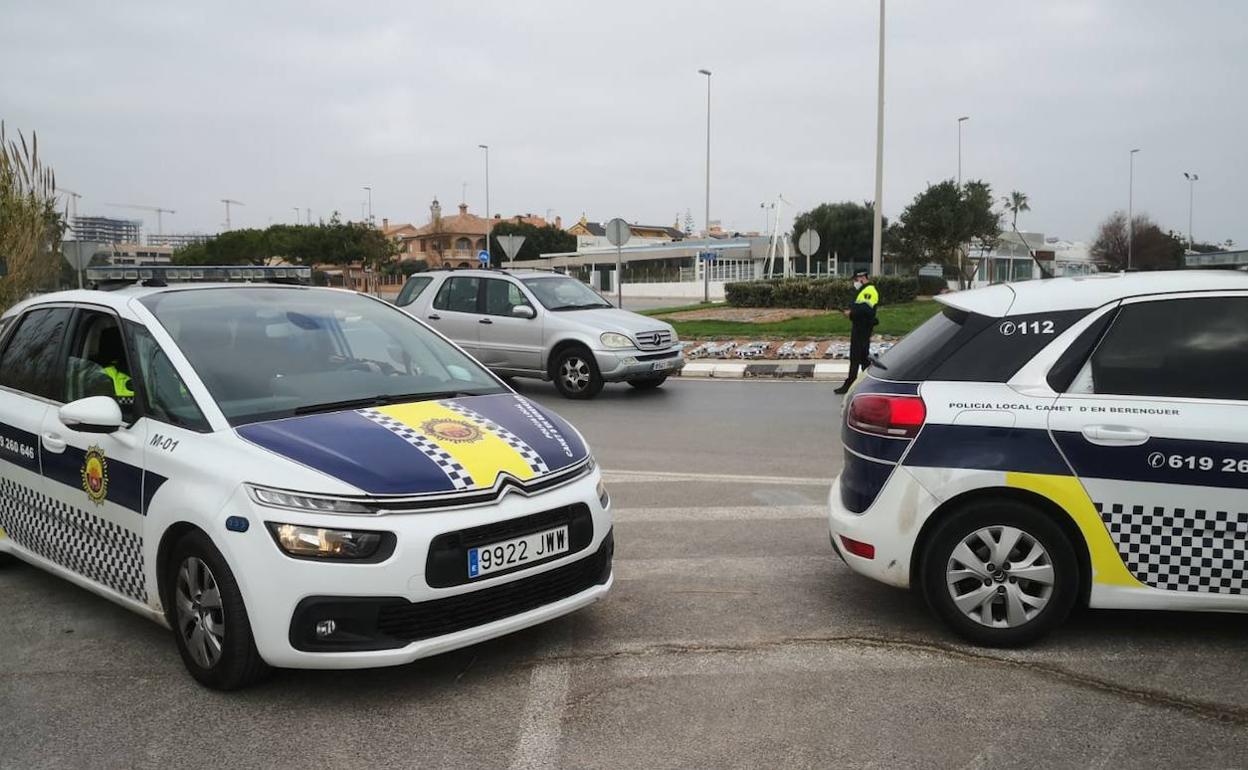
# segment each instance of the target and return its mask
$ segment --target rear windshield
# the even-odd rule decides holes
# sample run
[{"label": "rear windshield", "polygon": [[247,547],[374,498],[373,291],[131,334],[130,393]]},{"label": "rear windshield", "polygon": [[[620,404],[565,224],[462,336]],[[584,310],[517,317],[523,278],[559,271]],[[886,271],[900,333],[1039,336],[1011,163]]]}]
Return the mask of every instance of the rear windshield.
[{"label": "rear windshield", "polygon": [[1006,382],[1025,364],[1058,336],[1090,311],[1083,309],[996,318],[947,307],[942,312],[930,319],[887,352],[873,371],[886,380],[903,381],[937,380],[957,381]]}]

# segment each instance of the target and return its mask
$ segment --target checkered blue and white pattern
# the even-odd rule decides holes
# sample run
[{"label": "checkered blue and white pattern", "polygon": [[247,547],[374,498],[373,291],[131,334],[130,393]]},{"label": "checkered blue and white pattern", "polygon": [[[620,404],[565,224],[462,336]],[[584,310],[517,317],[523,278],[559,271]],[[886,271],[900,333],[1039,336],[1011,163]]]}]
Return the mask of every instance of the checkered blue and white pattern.
[{"label": "checkered blue and white pattern", "polygon": [[1242,594],[1248,587],[1248,513],[1135,505],[1128,511],[1123,504],[1097,504],[1096,508],[1106,526],[1124,562],[1135,577],[1147,585],[1164,590],[1233,594]]},{"label": "checkered blue and white pattern", "polygon": [[392,417],[372,409],[359,410],[359,413],[390,431],[415,447],[439,467],[451,482],[455,490],[465,490],[474,486],[475,482],[465,468],[452,456],[417,430]]},{"label": "checkered blue and white pattern", "polygon": [[81,575],[111,588],[126,596],[144,602],[148,601],[143,569],[143,541],[141,535],[83,509],[76,508],[6,478],[0,478],[0,526],[15,543],[38,555]]},{"label": "checkered blue and white pattern", "polygon": [[518,452],[535,475],[542,475],[549,472],[549,468],[541,455],[526,442],[510,431],[473,410],[453,401],[444,401],[439,404],[476,423],[481,427],[496,435]]}]

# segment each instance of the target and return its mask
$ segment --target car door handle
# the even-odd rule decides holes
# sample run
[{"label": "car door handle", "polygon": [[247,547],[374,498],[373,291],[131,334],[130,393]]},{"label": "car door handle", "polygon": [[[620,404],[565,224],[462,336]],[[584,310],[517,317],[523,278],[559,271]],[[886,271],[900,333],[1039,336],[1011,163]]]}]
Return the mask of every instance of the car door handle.
[{"label": "car door handle", "polygon": [[44,448],[48,451],[55,454],[63,453],[67,447],[67,442],[57,434],[50,432],[46,432],[42,434],[42,443]]},{"label": "car door handle", "polygon": [[484,324],[493,324],[492,320],[488,318],[481,318],[483,319],[479,319],[479,323]]},{"label": "car door handle", "polygon": [[1150,437],[1149,433],[1143,430],[1126,426],[1112,425],[1091,425],[1082,427],[1082,433],[1085,439],[1091,443],[1102,446],[1138,446],[1147,442]]},{"label": "car door handle", "polygon": [[430,314],[426,317],[431,320],[440,320],[441,316],[437,314]]}]

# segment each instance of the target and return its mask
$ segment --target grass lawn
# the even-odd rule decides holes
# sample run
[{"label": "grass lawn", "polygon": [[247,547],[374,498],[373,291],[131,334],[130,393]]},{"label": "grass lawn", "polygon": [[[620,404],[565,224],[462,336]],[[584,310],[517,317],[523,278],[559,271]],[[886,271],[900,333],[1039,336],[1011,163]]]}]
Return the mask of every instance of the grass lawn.
[{"label": "grass lawn", "polygon": [[[824,338],[850,335],[850,320],[838,311],[824,315],[800,317],[772,323],[756,323],[708,320],[688,321],[670,321],[682,339],[727,337],[776,338]],[[938,312],[941,306],[933,300],[922,300],[893,306],[882,306],[878,311],[879,323],[874,330],[876,334],[899,336],[906,334]],[[647,311],[646,315],[658,316],[676,311],[670,308],[656,311]],[[705,307],[695,305],[684,309],[699,309]]]}]

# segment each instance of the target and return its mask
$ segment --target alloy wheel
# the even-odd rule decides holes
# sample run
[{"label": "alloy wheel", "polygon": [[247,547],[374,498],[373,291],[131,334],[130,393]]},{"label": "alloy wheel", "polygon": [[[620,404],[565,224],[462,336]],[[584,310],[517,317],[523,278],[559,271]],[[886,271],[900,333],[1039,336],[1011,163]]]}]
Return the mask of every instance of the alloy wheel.
[{"label": "alloy wheel", "polygon": [[585,360],[577,356],[569,356],[564,359],[560,368],[560,376],[564,384],[569,391],[576,392],[584,391],[589,385],[592,379],[592,373],[588,364]]},{"label": "alloy wheel", "polygon": [[226,629],[220,589],[214,575],[206,563],[197,557],[190,556],[183,561],[178,571],[175,592],[177,631],[182,637],[191,656],[199,666],[210,670],[222,657]]},{"label": "alloy wheel", "polygon": [[1045,609],[1053,592],[1055,581],[1053,561],[1044,546],[1031,534],[1013,526],[988,526],[970,533],[953,549],[946,566],[946,583],[954,605],[969,618],[982,625],[995,628],[1015,628],[1030,622]]}]

